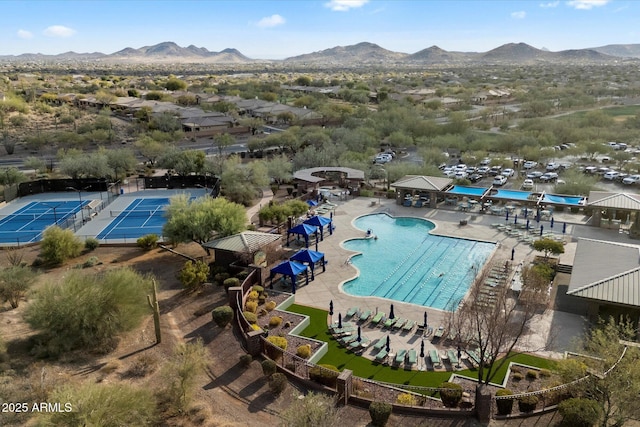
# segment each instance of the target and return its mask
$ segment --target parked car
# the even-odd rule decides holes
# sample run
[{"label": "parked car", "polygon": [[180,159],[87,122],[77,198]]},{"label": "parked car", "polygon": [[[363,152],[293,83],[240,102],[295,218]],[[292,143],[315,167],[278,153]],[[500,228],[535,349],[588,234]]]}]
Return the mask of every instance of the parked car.
[{"label": "parked car", "polygon": [[487,166],[482,166],[477,169],[477,173],[484,175],[487,175],[489,172],[491,168]]},{"label": "parked car", "polygon": [[454,177],[456,179],[463,179],[468,177],[466,176],[468,176],[466,172],[462,170],[459,170],[455,172]]},{"label": "parked car", "polygon": [[491,159],[489,158],[484,158],[480,163],[481,166],[487,166],[491,163]]},{"label": "parked car", "polygon": [[604,179],[613,181],[614,180],[618,177],[619,173],[619,172],[612,170],[608,170],[603,176]]},{"label": "parked car", "polygon": [[494,166],[490,168],[489,173],[492,176],[496,176],[500,174],[501,174],[502,168],[501,166]]},{"label": "parked car", "polygon": [[526,175],[526,178],[529,179],[535,180],[540,178],[543,174],[542,172],[538,171],[532,171]]},{"label": "parked car", "polygon": [[506,177],[502,175],[496,175],[494,179],[492,184],[495,186],[500,186],[504,185],[507,181],[507,177]]},{"label": "parked car", "polygon": [[469,175],[468,179],[473,183],[480,181],[483,177],[483,175],[476,173]]},{"label": "parked car", "polygon": [[549,182],[554,180],[558,178],[558,174],[555,172],[548,172],[544,174],[539,178],[541,182]]},{"label": "parked car", "polygon": [[534,183],[532,179],[525,179],[521,187],[522,190],[529,190],[533,189],[534,185]]},{"label": "parked car", "polygon": [[383,153],[382,154],[378,154],[375,158],[373,162],[374,163],[382,164],[387,163],[393,160],[393,158],[391,154]]},{"label": "parked car", "polygon": [[546,169],[548,171],[555,171],[559,169],[560,169],[560,164],[555,162],[551,162],[547,164]]},{"label": "parked car", "polygon": [[640,181],[640,175],[629,175],[622,180],[622,183],[626,185],[638,184]]},{"label": "parked car", "polygon": [[507,168],[502,171],[501,175],[503,175],[507,177],[512,177],[516,174],[515,173],[514,169],[508,168]]},{"label": "parked car", "polygon": [[584,173],[587,174],[596,174],[596,173],[598,169],[596,166],[588,166],[584,168]]},{"label": "parked car", "polygon": [[534,161],[527,161],[523,164],[523,168],[526,169],[532,169],[536,167],[537,167],[538,163]]}]

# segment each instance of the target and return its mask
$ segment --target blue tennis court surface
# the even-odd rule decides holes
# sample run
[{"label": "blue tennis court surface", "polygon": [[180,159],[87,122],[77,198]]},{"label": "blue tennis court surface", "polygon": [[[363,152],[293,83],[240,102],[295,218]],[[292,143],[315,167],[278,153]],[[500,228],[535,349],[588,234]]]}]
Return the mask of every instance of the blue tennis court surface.
[{"label": "blue tennis court surface", "polygon": [[170,202],[170,198],[142,198],[133,200],[124,211],[111,211],[114,220],[97,235],[97,239],[101,240],[126,239],[135,239],[150,234],[155,234],[162,237],[162,229],[166,221],[164,216],[165,208]]},{"label": "blue tennis court surface", "polygon": [[63,228],[67,228],[72,225],[79,219],[77,213],[79,213],[83,206],[91,202],[87,200],[81,203],[77,201],[32,202],[12,213],[0,218],[0,243],[14,243],[21,244],[40,241],[42,237],[42,232],[48,227],[55,224]]}]

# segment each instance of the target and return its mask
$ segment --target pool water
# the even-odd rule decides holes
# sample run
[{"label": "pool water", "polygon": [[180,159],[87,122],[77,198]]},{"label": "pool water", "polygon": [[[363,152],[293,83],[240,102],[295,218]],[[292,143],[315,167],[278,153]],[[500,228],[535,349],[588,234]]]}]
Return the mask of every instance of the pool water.
[{"label": "pool water", "polygon": [[365,233],[369,228],[378,239],[353,239],[344,243],[344,248],[362,253],[351,258],[351,263],[360,270],[358,277],[343,284],[343,289],[346,293],[357,296],[373,296],[445,310],[455,310],[474,280],[476,272],[482,267],[495,248],[495,244],[477,241],[432,235],[428,233],[435,227],[432,222],[417,218],[394,218],[384,214],[375,214],[361,217],[355,220],[355,226]]},{"label": "pool water", "polygon": [[473,187],[454,185],[451,189],[446,192],[449,194],[455,194],[473,196],[481,196],[488,190],[487,188]]},{"label": "pool water", "polygon": [[503,198],[515,200],[528,200],[528,198],[533,192],[513,190],[498,189],[496,194],[495,194],[490,197],[497,198]]}]

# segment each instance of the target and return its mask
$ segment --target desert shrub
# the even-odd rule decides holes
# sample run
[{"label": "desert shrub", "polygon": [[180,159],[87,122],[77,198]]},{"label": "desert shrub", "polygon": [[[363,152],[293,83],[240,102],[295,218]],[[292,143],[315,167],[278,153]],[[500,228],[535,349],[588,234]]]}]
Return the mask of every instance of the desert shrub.
[{"label": "desert shrub", "polygon": [[226,278],[225,280],[224,278],[223,284],[225,291],[228,292],[229,288],[232,287],[236,287],[240,286],[240,281],[236,278]]},{"label": "desert shrub", "polygon": [[240,365],[245,368],[248,368],[251,364],[253,361],[253,357],[249,354],[244,354],[239,357],[239,359]]},{"label": "desert shrub", "polygon": [[143,354],[135,360],[125,372],[123,375],[125,377],[137,378],[141,378],[146,376],[152,373],[156,370],[157,366],[157,359],[151,355]]},{"label": "desert shrub", "polygon": [[321,393],[309,392],[304,398],[294,399],[289,407],[281,413],[284,423],[287,427],[330,427],[339,425],[338,414],[336,407],[336,399],[332,396]]},{"label": "desert shrub", "polygon": [[255,331],[262,331],[262,329],[259,325],[255,324],[251,324],[251,329]]},{"label": "desert shrub", "polygon": [[111,269],[99,274],[89,274],[76,270],[66,276],[58,283],[48,283],[37,293],[35,298],[26,310],[25,318],[30,325],[39,332],[36,341],[38,345],[37,354],[54,356],[76,349],[83,349],[97,351],[106,351],[112,348],[119,333],[135,328],[149,311],[146,296],[151,288],[151,279],[127,268]]},{"label": "desert shrub", "polygon": [[284,323],[283,328],[284,329],[290,328],[292,325],[291,321],[288,321]]},{"label": "desert shrub", "polygon": [[101,384],[87,383],[82,385],[72,384],[67,384],[55,390],[49,397],[50,401],[60,402],[72,402],[72,408],[65,412],[64,403],[61,411],[42,413],[38,416],[38,425],[79,426],[149,426],[156,425],[157,419],[157,407],[152,391],[148,388],[139,388],[125,384]]},{"label": "desert shrub", "polygon": [[258,295],[262,295],[264,292],[264,287],[258,285],[254,285],[252,288],[252,291],[254,291],[258,293]]},{"label": "desert shrub", "polygon": [[85,249],[88,251],[92,251],[98,248],[100,244],[98,239],[91,237],[90,237],[85,240],[84,245]]},{"label": "desert shrub", "polygon": [[528,370],[526,374],[526,378],[529,380],[534,380],[538,378],[538,371],[534,370]]},{"label": "desert shrub", "polygon": [[287,379],[285,375],[281,373],[274,373],[271,377],[269,383],[269,387],[272,393],[276,394],[280,394],[285,390],[288,383]]},{"label": "desert shrub", "polygon": [[248,277],[249,273],[247,270],[243,270],[236,274],[235,277],[242,281]]},{"label": "desert shrub", "polygon": [[191,403],[196,388],[196,381],[198,377],[204,370],[208,359],[206,350],[201,339],[198,339],[189,343],[181,343],[175,346],[172,353],[164,364],[162,371],[162,385],[157,391],[157,396],[160,400],[160,405],[166,414],[177,414],[184,413]]},{"label": "desert shrub", "polygon": [[262,295],[261,294],[258,298],[258,301],[259,305],[263,305],[266,301],[266,296]]},{"label": "desert shrub", "polygon": [[537,396],[533,395],[526,395],[518,398],[518,407],[521,412],[532,412],[536,407],[539,400]]},{"label": "desert shrub", "polygon": [[563,418],[562,425],[576,427],[590,427],[596,425],[599,421],[602,415],[602,411],[598,403],[594,400],[582,398],[571,398],[560,403],[558,407],[559,411]]},{"label": "desert shrub", "polygon": [[207,280],[210,269],[207,263],[199,260],[194,262],[190,260],[184,264],[182,269],[178,272],[178,279],[186,289],[191,291],[199,289]]},{"label": "desert shrub", "polygon": [[248,322],[252,324],[256,324],[258,320],[258,319],[255,313],[248,311],[244,311],[243,314],[245,318]]},{"label": "desert shrub", "polygon": [[82,264],[82,268],[89,268],[98,265],[102,264],[96,256],[93,256],[89,258]]},{"label": "desert shrub", "polygon": [[551,371],[547,369],[541,369],[539,372],[539,376],[542,378],[549,378],[551,375]]},{"label": "desert shrub", "polygon": [[270,311],[274,310],[276,306],[276,302],[274,301],[269,301],[265,303],[265,309],[270,312]]},{"label": "desert shrub", "polygon": [[250,291],[247,297],[248,302],[249,301],[258,301],[259,295],[260,294],[256,291]]},{"label": "desert shrub", "polygon": [[245,311],[247,311],[252,313],[256,313],[258,305],[257,302],[253,301],[247,301],[245,304]]},{"label": "desert shrub", "polygon": [[220,327],[224,327],[232,321],[234,313],[233,310],[230,306],[223,306],[214,308],[211,313],[212,315],[212,319],[216,325]]},{"label": "desert shrub", "polygon": [[443,403],[445,407],[456,408],[462,398],[463,390],[461,385],[455,383],[445,382],[439,385],[440,391],[440,396]]},{"label": "desert shrub", "polygon": [[263,372],[263,374],[267,377],[269,377],[275,373],[276,373],[277,369],[277,365],[273,360],[267,359],[263,361],[262,360],[261,365]]},{"label": "desert shrub", "polygon": [[[513,399],[497,399],[496,402],[498,413],[500,415],[509,415],[512,411],[513,403]],[[500,389],[496,392],[496,396],[507,396],[514,395],[512,391],[508,389]]]},{"label": "desert shrub", "polygon": [[305,359],[309,358],[311,354],[311,346],[308,344],[304,344],[297,347],[296,354],[297,356],[302,358]]},{"label": "desert shrub", "polygon": [[402,393],[396,398],[396,403],[403,405],[410,406],[416,406],[418,403],[417,395],[416,397],[414,394],[408,393]]},{"label": "desert shrub", "polygon": [[268,336],[267,341],[273,345],[268,345],[266,348],[267,353],[271,359],[278,360],[282,355],[282,351],[286,350],[288,345],[286,338],[277,336]]},{"label": "desert shrub", "polygon": [[376,427],[385,427],[392,412],[392,406],[390,403],[373,401],[369,406],[368,410],[372,421],[372,425]]},{"label": "desert shrub", "polygon": [[41,251],[40,256],[48,265],[60,265],[67,260],[78,256],[82,253],[83,244],[74,234],[72,230],[68,229],[63,229],[57,226],[51,226],[46,228],[42,235],[43,237],[40,245]]},{"label": "desert shrub", "polygon": [[260,317],[264,316],[268,314],[268,311],[266,309],[262,308],[260,308],[257,313],[257,316]]},{"label": "desert shrub", "polygon": [[214,277],[215,282],[220,286],[224,285],[225,280],[226,280],[231,276],[226,272],[217,272],[219,273],[215,273],[213,277]]},{"label": "desert shrub", "polygon": [[524,377],[522,373],[518,372],[516,372],[512,374],[512,380],[516,382],[517,382],[521,381]]},{"label": "desert shrub", "polygon": [[146,251],[152,250],[153,249],[157,247],[158,242],[159,238],[157,235],[153,234],[149,234],[138,238],[136,242],[137,246]]},{"label": "desert shrub", "polygon": [[335,366],[326,364],[320,364],[309,369],[309,378],[313,381],[317,382],[331,388],[335,388],[336,386],[337,379],[340,373],[338,369]]},{"label": "desert shrub", "polygon": [[282,317],[278,316],[274,316],[270,318],[269,323],[269,328],[272,329],[277,327],[281,325],[283,320]]}]

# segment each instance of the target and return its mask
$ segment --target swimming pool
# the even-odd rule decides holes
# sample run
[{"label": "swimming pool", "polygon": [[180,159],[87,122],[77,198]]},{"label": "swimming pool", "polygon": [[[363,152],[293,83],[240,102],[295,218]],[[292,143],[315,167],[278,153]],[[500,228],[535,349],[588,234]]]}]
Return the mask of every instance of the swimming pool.
[{"label": "swimming pool", "polygon": [[418,218],[392,217],[385,214],[374,214],[360,217],[355,220],[355,227],[364,230],[371,229],[377,239],[352,239],[343,244],[344,248],[361,253],[351,258],[352,264],[358,268],[360,276],[343,284],[342,288],[346,293],[357,296],[373,296],[440,309],[455,309],[473,281],[476,271],[483,266],[494,249],[496,244],[434,235],[428,233],[436,227],[432,222]]},{"label": "swimming pool", "polygon": [[532,193],[527,191],[509,190],[502,189],[498,189],[496,194],[491,195],[492,198],[502,198],[516,200],[528,200],[528,198]]},{"label": "swimming pool", "polygon": [[465,195],[472,196],[476,196],[481,197],[487,190],[487,188],[473,187],[454,185],[451,189],[446,192],[452,194]]},{"label": "swimming pool", "polygon": [[577,196],[563,196],[557,195],[545,194],[542,201],[544,203],[548,203],[561,204],[578,206],[583,204],[584,197]]}]

